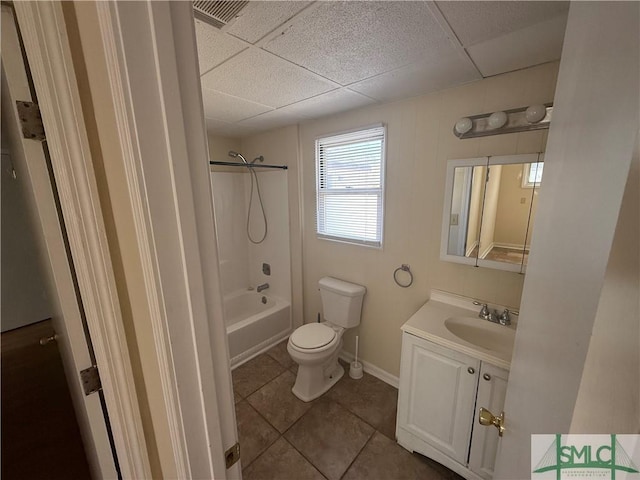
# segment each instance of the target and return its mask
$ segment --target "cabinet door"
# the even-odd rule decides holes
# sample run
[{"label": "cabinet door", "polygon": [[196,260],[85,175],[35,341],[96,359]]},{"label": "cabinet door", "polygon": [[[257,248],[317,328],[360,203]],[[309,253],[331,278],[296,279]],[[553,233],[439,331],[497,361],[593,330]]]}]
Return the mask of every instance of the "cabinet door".
[{"label": "cabinet door", "polygon": [[498,431],[494,426],[481,426],[478,421],[480,407],[487,409],[495,415],[499,415],[503,411],[509,371],[484,363],[481,368],[477,397],[476,409],[474,421],[469,462],[469,469],[486,479],[492,479],[497,449],[499,440]]},{"label": "cabinet door", "polygon": [[476,388],[480,361],[405,333],[403,337],[402,358],[398,413],[398,427],[404,429],[460,463],[466,465],[473,417]]}]

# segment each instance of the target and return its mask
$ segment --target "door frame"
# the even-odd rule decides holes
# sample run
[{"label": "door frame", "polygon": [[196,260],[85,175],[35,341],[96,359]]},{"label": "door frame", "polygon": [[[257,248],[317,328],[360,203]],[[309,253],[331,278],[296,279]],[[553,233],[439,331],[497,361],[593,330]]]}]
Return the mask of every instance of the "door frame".
[{"label": "door frame", "polygon": [[[156,354],[171,445],[178,478],[241,478],[240,462],[226,469],[224,453],[238,442],[226,334],[224,323],[208,159],[208,149],[201,94],[193,15],[190,2],[139,2],[96,2],[96,9],[111,91],[107,93],[115,108],[120,147],[127,177],[128,202],[133,212],[139,256],[143,266],[146,300],[150,308]],[[41,104],[43,118],[53,140],[52,157],[56,178],[61,178],[61,200],[66,218],[74,219],[69,229],[72,254],[78,257],[79,282],[83,297],[87,296],[89,325],[99,363],[103,365],[106,398],[124,478],[149,478],[148,462],[127,352],[103,223],[61,6],[58,2],[17,3],[16,7]]]},{"label": "door frame", "polygon": [[[61,5],[53,2],[16,2],[14,6],[47,134],[47,141],[77,279],[99,371],[122,478],[151,478],[151,473],[139,407],[106,235],[80,101]],[[69,338],[70,342],[81,342],[85,339]],[[54,270],[53,275],[58,278],[63,272]],[[102,468],[97,468],[101,475],[106,474]],[[106,458],[100,458],[99,463],[108,462]],[[99,457],[105,455],[98,450]]]}]

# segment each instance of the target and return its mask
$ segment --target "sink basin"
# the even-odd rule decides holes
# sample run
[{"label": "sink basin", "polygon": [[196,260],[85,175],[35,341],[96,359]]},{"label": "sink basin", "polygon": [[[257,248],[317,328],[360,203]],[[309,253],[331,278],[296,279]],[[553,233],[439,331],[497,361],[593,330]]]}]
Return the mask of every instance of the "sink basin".
[{"label": "sink basin", "polygon": [[510,352],[512,348],[515,335],[515,331],[513,329],[478,318],[468,317],[450,317],[444,321],[445,326],[452,334],[465,341],[481,348],[492,351],[502,353]]}]

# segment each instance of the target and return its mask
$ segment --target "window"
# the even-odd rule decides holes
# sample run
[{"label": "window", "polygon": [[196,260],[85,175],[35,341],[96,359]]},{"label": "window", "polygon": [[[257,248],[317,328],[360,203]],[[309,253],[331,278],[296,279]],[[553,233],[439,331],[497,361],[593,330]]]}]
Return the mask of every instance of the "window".
[{"label": "window", "polygon": [[381,125],[368,129],[316,139],[317,220],[317,236],[322,238],[380,247],[382,247],[384,187],[385,127]]},{"label": "window", "polygon": [[539,162],[535,163],[525,164],[524,166],[522,186],[524,188],[530,188],[539,187],[541,184],[544,162]]}]

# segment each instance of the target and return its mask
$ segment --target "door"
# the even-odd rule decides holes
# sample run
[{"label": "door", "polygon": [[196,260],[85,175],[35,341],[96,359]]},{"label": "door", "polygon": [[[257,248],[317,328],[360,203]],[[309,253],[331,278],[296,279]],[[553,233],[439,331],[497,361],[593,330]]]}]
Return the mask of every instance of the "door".
[{"label": "door", "polygon": [[51,293],[51,323],[58,336],[57,342],[66,378],[92,475],[96,478],[118,478],[117,462],[112,451],[108,422],[105,418],[106,411],[101,393],[85,396],[79,372],[95,364],[92,350],[85,333],[84,314],[70,257],[56,191],[45,141],[24,138],[16,102],[34,102],[36,98],[27,75],[14,16],[11,8],[3,4],[1,18],[2,28],[2,99],[3,117],[9,119],[3,123],[3,132],[10,140],[12,147],[12,161],[18,178],[24,181],[30,213],[35,220],[37,243],[45,261],[46,282]]},{"label": "door", "polygon": [[480,425],[478,421],[480,408],[483,407],[491,411],[494,415],[498,415],[503,411],[508,379],[508,371],[483,362],[481,368],[478,386],[477,397],[469,460],[469,469],[488,480],[492,479],[498,445],[500,439],[497,429],[492,426],[487,427]]},{"label": "door", "polygon": [[437,345],[404,332],[403,337],[401,374],[399,391],[398,416],[399,427],[414,435],[463,465],[466,465],[474,409],[477,378],[480,362],[468,356]]}]

